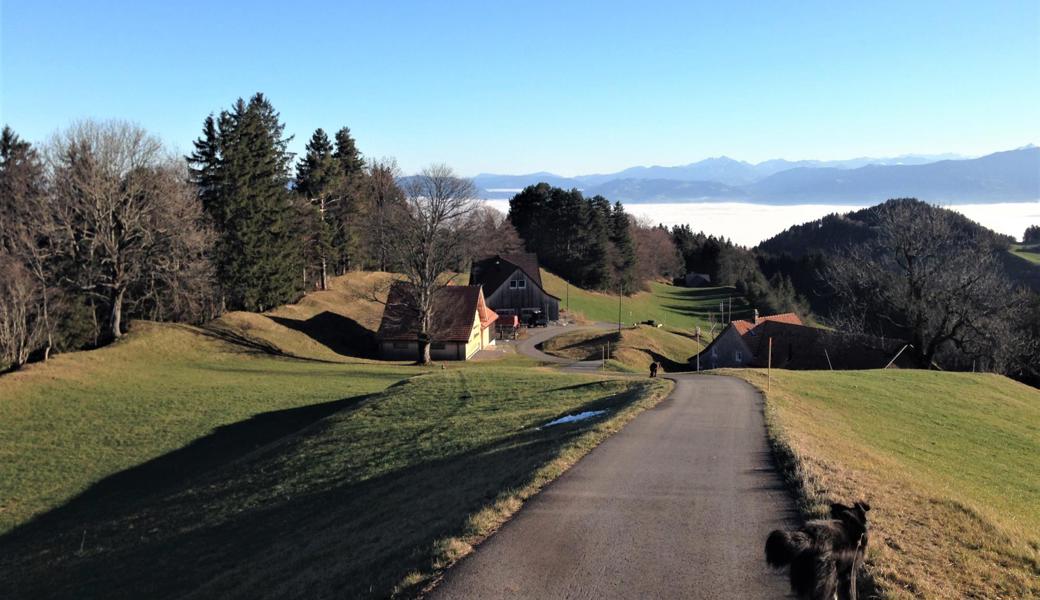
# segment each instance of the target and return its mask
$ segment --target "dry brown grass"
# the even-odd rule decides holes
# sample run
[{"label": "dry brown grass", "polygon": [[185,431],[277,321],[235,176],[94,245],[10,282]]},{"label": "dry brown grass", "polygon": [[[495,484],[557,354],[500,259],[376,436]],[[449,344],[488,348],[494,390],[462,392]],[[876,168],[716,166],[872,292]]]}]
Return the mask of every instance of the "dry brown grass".
[{"label": "dry brown grass", "polygon": [[[824,515],[830,502],[864,498],[871,503],[872,535],[867,568],[881,598],[974,598],[1015,599],[1040,597],[1040,539],[1036,527],[1040,517],[1040,496],[1036,492],[1036,472],[1021,471],[1017,464],[1036,464],[1036,448],[1040,443],[1036,420],[1040,392],[998,376],[903,371],[835,372],[795,372],[775,370],[765,415],[774,449],[799,495],[806,516]],[[763,371],[732,371],[764,391],[766,383]],[[998,481],[1008,477],[1018,478],[1003,489]]]}]

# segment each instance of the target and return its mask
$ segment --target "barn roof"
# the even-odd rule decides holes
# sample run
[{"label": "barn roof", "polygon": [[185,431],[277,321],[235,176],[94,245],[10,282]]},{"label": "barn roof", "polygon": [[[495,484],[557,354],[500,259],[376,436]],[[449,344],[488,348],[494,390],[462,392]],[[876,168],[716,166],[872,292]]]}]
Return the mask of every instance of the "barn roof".
[{"label": "barn roof", "polygon": [[[478,284],[466,286],[449,286],[438,289],[434,295],[433,318],[434,322],[432,334],[434,342],[453,341],[468,342],[472,334],[475,316],[479,315],[482,329],[488,327],[498,318],[497,314],[485,304],[482,289]],[[392,286],[389,291],[386,305],[377,335],[377,339],[389,341],[416,341],[419,332],[417,312],[411,305],[410,283],[397,281]]]},{"label": "barn roof", "polygon": [[518,253],[516,254],[504,254],[492,256],[473,263],[471,270],[469,284],[474,285],[482,285],[490,295],[505,283],[518,268],[547,295],[555,297],[545,291],[542,282],[537,254],[533,253]]}]

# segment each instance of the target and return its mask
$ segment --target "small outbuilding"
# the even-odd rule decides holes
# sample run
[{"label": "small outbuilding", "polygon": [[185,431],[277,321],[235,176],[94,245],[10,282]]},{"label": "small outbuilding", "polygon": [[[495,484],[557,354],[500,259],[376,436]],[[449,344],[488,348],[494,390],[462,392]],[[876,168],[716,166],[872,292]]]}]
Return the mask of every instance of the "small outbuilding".
[{"label": "small outbuilding", "polygon": [[686,287],[705,287],[711,285],[711,277],[709,274],[701,273],[695,273],[691,272],[685,274],[683,282]]},{"label": "small outbuilding", "polygon": [[[482,349],[494,344],[494,324],[499,316],[486,305],[482,289],[479,285],[449,286],[438,289],[434,296],[432,336],[430,355],[433,360],[467,360]],[[419,351],[418,311],[412,305],[407,282],[396,282],[390,289],[380,326],[376,336],[380,357],[389,360],[408,360],[417,358]]]}]

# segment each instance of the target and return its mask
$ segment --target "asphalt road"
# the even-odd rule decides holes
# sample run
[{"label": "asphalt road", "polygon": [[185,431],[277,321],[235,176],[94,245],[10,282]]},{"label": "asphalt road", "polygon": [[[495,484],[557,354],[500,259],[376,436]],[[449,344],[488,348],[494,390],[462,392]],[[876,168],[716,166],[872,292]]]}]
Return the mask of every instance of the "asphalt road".
[{"label": "asphalt road", "polygon": [[526,504],[510,522],[447,573],[443,582],[430,594],[430,598],[557,598],[578,599],[625,598],[788,598],[786,578],[766,567],[763,551],[765,538],[771,529],[795,523],[795,507],[772,465],[764,431],[760,397],[747,383],[733,378],[705,375],[678,375],[675,391],[655,408],[645,411]]},{"label": "asphalt road", "polygon": [[592,329],[601,330],[605,333],[614,329],[616,325],[605,323],[596,323],[591,325],[577,325],[563,326],[553,325],[543,328],[529,328],[527,337],[519,341],[517,347],[518,352],[544,362],[557,363],[565,366],[564,368],[574,370],[595,370],[601,367],[602,361],[595,360],[589,361],[577,361],[547,354],[538,349],[537,345],[557,335]]}]

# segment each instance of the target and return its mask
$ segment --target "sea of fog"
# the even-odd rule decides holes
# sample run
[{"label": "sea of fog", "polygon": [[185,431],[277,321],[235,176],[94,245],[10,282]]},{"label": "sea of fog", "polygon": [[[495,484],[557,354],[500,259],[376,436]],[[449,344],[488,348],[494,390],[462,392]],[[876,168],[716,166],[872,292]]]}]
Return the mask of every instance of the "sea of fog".
[{"label": "sea of fog", "polygon": [[[802,205],[771,205],[730,202],[692,202],[688,203],[671,203],[625,204],[626,211],[638,217],[666,225],[689,224],[693,230],[724,236],[741,245],[754,246],[792,226],[815,220],[832,213],[846,213],[864,208],[865,206],[808,204]],[[946,206],[991,229],[1020,239],[1028,225],[1040,225],[1040,201],[1007,203],[950,205]],[[508,212],[508,200],[486,200],[487,204],[503,212]]]}]

